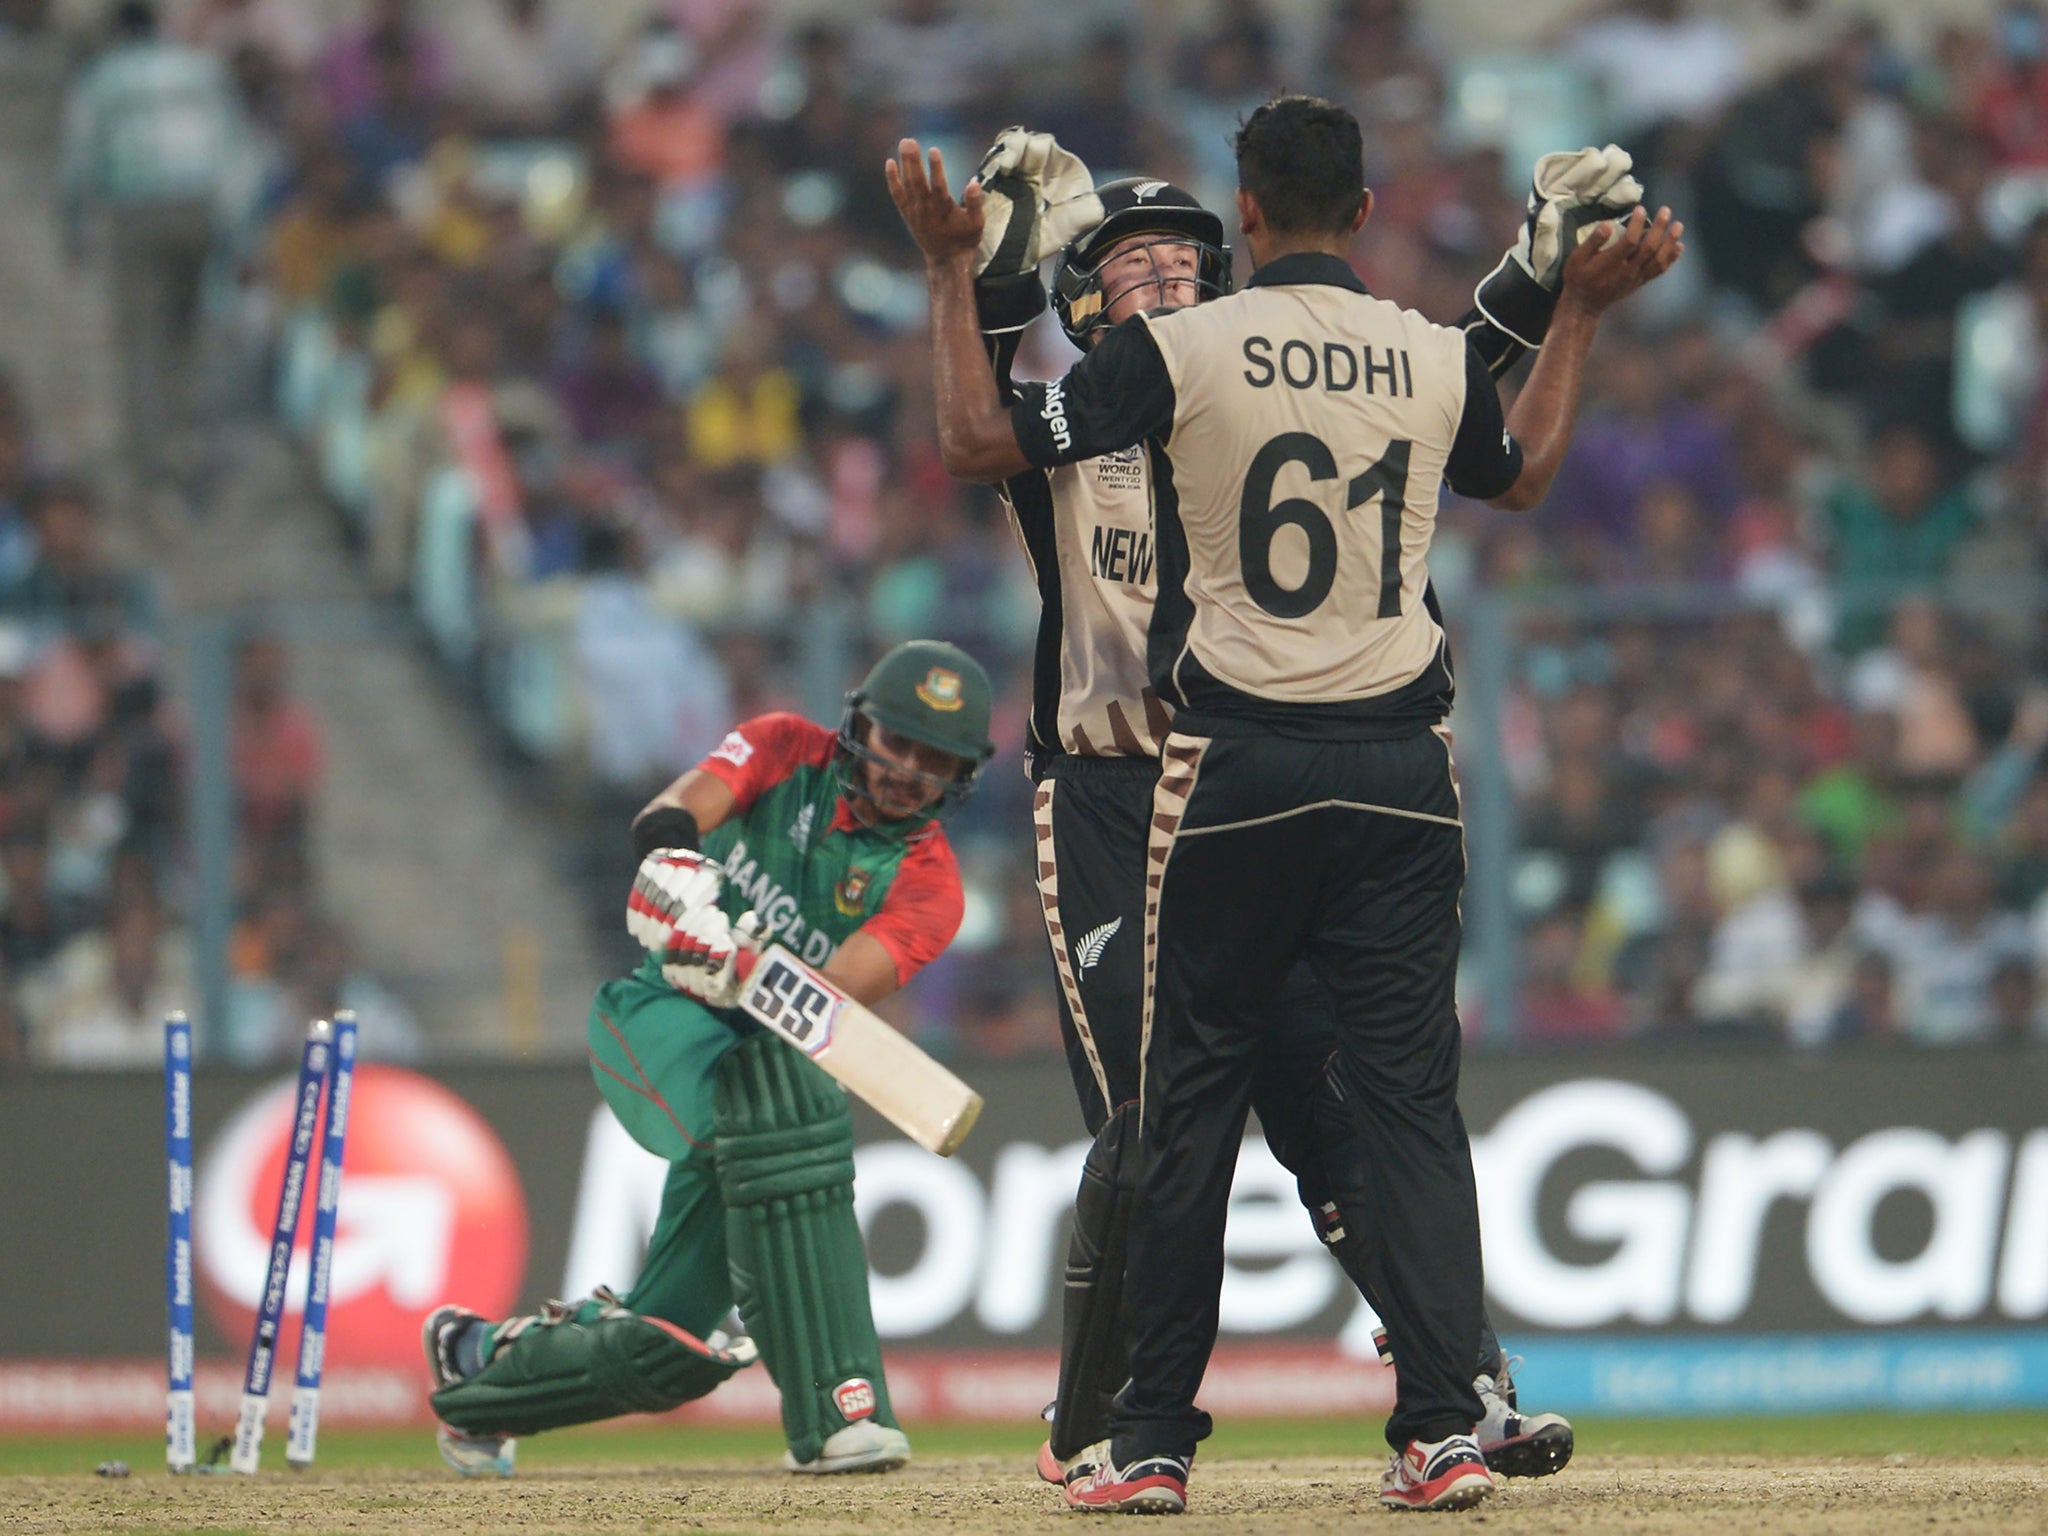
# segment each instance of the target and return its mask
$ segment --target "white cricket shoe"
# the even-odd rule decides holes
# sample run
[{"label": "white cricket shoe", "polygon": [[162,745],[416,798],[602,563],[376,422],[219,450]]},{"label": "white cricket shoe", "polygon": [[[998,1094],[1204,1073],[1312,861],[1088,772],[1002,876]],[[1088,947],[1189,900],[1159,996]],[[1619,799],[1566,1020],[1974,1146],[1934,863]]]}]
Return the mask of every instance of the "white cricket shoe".
[{"label": "white cricket shoe", "polygon": [[1486,1412],[1474,1432],[1489,1470],[1508,1478],[1544,1477],[1557,1473],[1570,1461],[1574,1448],[1574,1433],[1567,1419],[1556,1413],[1522,1414],[1518,1409],[1511,1369],[1519,1361],[1504,1361],[1497,1375],[1479,1375],[1473,1384]]},{"label": "white cricket shoe", "polygon": [[821,1474],[888,1471],[905,1465],[911,1458],[911,1443],[902,1431],[865,1419],[841,1429],[826,1440],[817,1458],[799,1463],[791,1451],[784,1451],[783,1470],[803,1474]]}]

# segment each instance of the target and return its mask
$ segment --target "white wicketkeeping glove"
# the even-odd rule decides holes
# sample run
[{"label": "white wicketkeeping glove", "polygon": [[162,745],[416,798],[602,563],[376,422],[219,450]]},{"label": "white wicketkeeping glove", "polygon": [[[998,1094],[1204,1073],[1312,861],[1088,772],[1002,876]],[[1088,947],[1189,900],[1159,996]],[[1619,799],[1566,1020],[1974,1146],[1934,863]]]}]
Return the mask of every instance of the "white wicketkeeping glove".
[{"label": "white wicketkeeping glove", "polygon": [[642,947],[658,955],[668,948],[676,923],[697,912],[717,907],[723,884],[723,871],[717,862],[692,849],[672,848],[653,850],[641,862],[628,900],[627,930]]},{"label": "white wicketkeeping glove", "polygon": [[[1541,347],[1557,302],[1564,265],[1572,247],[1603,220],[1624,220],[1641,203],[1645,190],[1631,173],[1632,158],[1617,146],[1547,154],[1537,161],[1525,222],[1514,245],[1475,290],[1475,306],[1498,333],[1525,348]],[[1504,349],[1489,364],[1497,378],[1522,354]]]},{"label": "white wicketkeeping glove", "polygon": [[1015,125],[1000,133],[975,174],[985,190],[984,229],[976,257],[975,276],[999,279],[1035,271],[1042,262],[1102,221],[1103,209],[1087,165],[1047,133],[1034,133]]},{"label": "white wicketkeeping glove", "polygon": [[757,949],[762,923],[751,909],[735,922],[728,921],[720,908],[698,912],[678,925],[668,950],[663,955],[662,977],[673,987],[717,1008],[729,1008],[736,1005],[742,985],[736,969],[739,948]]},{"label": "white wicketkeeping glove", "polygon": [[1644,188],[1632,174],[1632,156],[1614,144],[1544,155],[1536,163],[1524,227],[1510,256],[1545,289],[1555,292],[1561,283],[1563,265],[1572,248],[1600,221],[1625,219],[1642,202]]}]

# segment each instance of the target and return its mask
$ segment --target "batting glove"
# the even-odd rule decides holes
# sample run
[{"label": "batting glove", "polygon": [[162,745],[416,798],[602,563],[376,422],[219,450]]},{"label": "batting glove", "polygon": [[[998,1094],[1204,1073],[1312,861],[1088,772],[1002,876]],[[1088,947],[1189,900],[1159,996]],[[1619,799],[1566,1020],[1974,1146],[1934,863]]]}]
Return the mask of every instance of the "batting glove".
[{"label": "batting glove", "polygon": [[1014,126],[1000,133],[976,172],[985,194],[983,235],[976,255],[976,278],[1000,281],[1035,272],[1043,261],[1101,222],[1104,211],[1088,168],[1080,158],[1059,145],[1053,135]]},{"label": "batting glove", "polygon": [[1547,154],[1537,161],[1527,204],[1527,218],[1516,242],[1475,292],[1476,305],[1493,325],[1527,347],[1540,347],[1561,283],[1564,263],[1571,249],[1603,221],[1622,222],[1642,201],[1645,189],[1633,175],[1631,155],[1611,143],[1605,147]]},{"label": "batting glove", "polygon": [[738,944],[731,922],[721,909],[714,907],[691,914],[676,924],[666,948],[660,954],[663,978],[671,986],[715,1007],[731,1007],[738,997],[735,957]]},{"label": "batting glove", "polygon": [[695,913],[716,908],[722,891],[723,870],[716,861],[695,850],[672,848],[654,850],[641,861],[629,898],[626,918],[628,931],[643,948],[658,954],[667,949],[677,924]]}]

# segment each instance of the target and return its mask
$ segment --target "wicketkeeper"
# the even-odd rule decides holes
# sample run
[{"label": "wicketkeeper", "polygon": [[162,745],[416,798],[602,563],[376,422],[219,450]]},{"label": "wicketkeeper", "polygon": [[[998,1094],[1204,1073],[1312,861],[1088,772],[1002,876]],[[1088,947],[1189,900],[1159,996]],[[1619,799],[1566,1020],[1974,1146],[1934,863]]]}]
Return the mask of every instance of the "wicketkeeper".
[{"label": "wicketkeeper", "polygon": [[[1127,1375],[1120,1318],[1123,1248],[1134,1173],[1143,980],[1140,940],[1146,896],[1146,850],[1160,747],[1171,717],[1147,679],[1146,639],[1156,592],[1149,461],[1139,449],[1011,478],[1001,488],[1043,601],[1030,731],[1042,905],[1061,990],[1062,1031],[1092,1145],[1082,1177],[1067,1268],[1060,1380],[1038,1472],[1049,1482],[1083,1481],[1095,1470],[1091,1448],[1109,1435],[1109,1403]],[[1066,336],[1082,350],[1137,312],[1180,308],[1232,291],[1231,258],[1221,220],[1178,185],[1135,177],[1095,186],[1085,165],[1048,135],[1013,127],[1000,136],[979,168],[987,215],[977,260],[976,299],[1005,400],[1020,334],[1048,305],[1039,265],[1056,256],[1053,307]],[[1642,197],[1627,155],[1614,147],[1547,156],[1539,165],[1521,238],[1483,282],[1460,326],[1497,378],[1542,342],[1554,306],[1564,252],[1581,224],[1626,213]],[[1313,1082],[1336,1046],[1328,996],[1304,965],[1276,1004],[1276,1024],[1254,1097],[1270,1146],[1295,1176],[1319,1233],[1362,1293],[1373,1294],[1365,1237],[1339,1219],[1320,1166]],[[1477,1344],[1477,1389],[1487,1412],[1478,1434],[1492,1468],[1507,1476],[1547,1476],[1571,1458],[1572,1428],[1557,1414],[1521,1414],[1501,1346],[1489,1323]]]},{"label": "wicketkeeper", "polygon": [[[629,901],[627,925],[649,958],[597,992],[587,1028],[592,1072],[610,1107],[633,1138],[671,1163],[655,1228],[635,1284],[497,1323],[454,1304],[435,1309],[422,1326],[443,1459],[465,1475],[511,1474],[515,1437],[632,1412],[661,1412],[706,1394],[759,1356],[780,1389],[788,1471],[812,1473],[884,1470],[906,1463],[911,1450],[891,1407],[869,1301],[866,1258],[853,1209],[853,1132],[843,1090],[798,1051],[735,1012],[737,947],[776,940],[867,1005],[896,990],[951,942],[964,910],[959,870],[939,819],[970,792],[989,754],[990,684],[981,666],[954,645],[920,639],[890,650],[851,696],[837,731],[785,713],[747,721],[640,812],[631,829],[641,862]],[[736,1303],[745,1332],[720,1331]]]}]

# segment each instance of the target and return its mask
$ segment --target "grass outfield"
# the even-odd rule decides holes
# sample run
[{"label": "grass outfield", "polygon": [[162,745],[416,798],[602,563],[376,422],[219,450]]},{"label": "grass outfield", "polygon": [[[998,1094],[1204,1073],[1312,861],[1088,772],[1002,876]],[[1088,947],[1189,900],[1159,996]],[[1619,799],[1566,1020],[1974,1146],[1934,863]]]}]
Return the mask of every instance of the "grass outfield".
[{"label": "grass outfield", "polygon": [[[1596,1455],[1874,1457],[1898,1455],[2048,1459],[2048,1414],[2012,1412],[1920,1414],[1864,1413],[1792,1417],[1625,1419],[1574,1418],[1580,1452]],[[522,1475],[544,1474],[548,1468],[755,1460],[770,1466],[781,1456],[782,1440],[771,1427],[628,1425],[553,1432],[521,1441],[518,1460]],[[1274,1459],[1385,1455],[1377,1420],[1246,1420],[1220,1426],[1203,1451],[1211,1458]],[[112,1434],[68,1434],[0,1439],[0,1476],[84,1473],[106,1460],[124,1460],[138,1473],[163,1471],[161,1437]],[[430,1431],[324,1429],[320,1434],[317,1467],[328,1469],[426,1469],[440,1467]],[[1013,1457],[1024,1470],[1037,1449],[1040,1434],[1030,1425],[929,1425],[913,1429],[914,1444],[925,1458]],[[283,1470],[282,1427],[266,1437],[265,1468]]]}]

